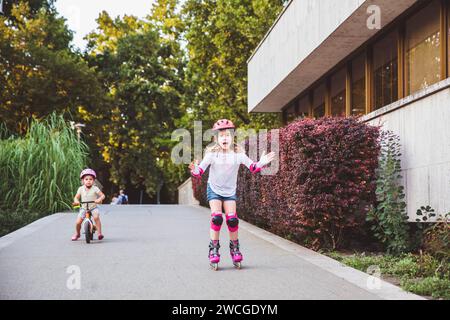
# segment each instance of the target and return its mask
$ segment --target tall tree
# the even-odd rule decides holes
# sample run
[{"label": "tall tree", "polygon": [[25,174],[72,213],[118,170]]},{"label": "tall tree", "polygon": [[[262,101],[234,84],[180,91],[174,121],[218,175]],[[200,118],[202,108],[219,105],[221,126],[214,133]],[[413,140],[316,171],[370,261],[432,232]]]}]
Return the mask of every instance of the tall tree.
[{"label": "tall tree", "polygon": [[29,13],[29,17],[30,17],[34,15],[42,8],[46,9],[47,10],[55,10],[54,5],[55,0],[4,0],[2,1],[3,5],[3,14],[7,16],[12,17],[11,13],[14,6],[19,4],[22,3],[26,3],[30,9]]},{"label": "tall tree", "polygon": [[284,0],[186,0],[183,9],[183,17],[186,25],[185,34],[189,59],[187,70],[186,85],[188,91],[185,103],[188,111],[187,117],[212,123],[216,119],[223,117],[234,119],[240,126],[258,128],[263,127],[267,128],[279,126],[280,122],[280,115],[254,114],[247,114],[247,61],[283,7]]},{"label": "tall tree", "polygon": [[171,193],[173,202],[177,184],[181,181],[183,173],[171,164],[170,157],[171,142],[170,136],[175,127],[175,119],[182,117],[179,107],[183,90],[183,68],[182,53],[173,30],[163,29],[165,20],[155,20],[157,5],[146,21],[128,16],[113,19],[105,12],[101,14],[98,20],[98,30],[89,35],[88,56],[91,65],[95,67],[109,93],[110,108],[97,111],[94,116],[86,112],[86,121],[93,121],[93,128],[99,128],[96,143],[100,147],[103,159],[109,164],[112,182],[120,186],[144,187],[148,195],[154,195],[163,180]]},{"label": "tall tree", "polygon": [[0,16],[0,88],[0,118],[12,131],[25,132],[30,118],[42,118],[55,111],[76,113],[79,106],[84,106],[89,109],[91,105],[98,104],[102,96],[102,91],[96,78],[94,70],[90,69],[80,55],[73,51],[70,45],[72,34],[68,29],[63,18],[59,17],[49,1],[15,1],[8,7],[6,16]]}]

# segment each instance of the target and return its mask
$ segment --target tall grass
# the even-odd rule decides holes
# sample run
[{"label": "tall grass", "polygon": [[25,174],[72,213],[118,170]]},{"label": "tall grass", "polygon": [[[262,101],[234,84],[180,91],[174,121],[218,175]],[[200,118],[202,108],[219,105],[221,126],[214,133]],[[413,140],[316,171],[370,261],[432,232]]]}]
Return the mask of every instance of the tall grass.
[{"label": "tall grass", "polygon": [[86,166],[88,148],[82,141],[78,141],[76,134],[63,117],[54,114],[41,121],[33,121],[26,136],[5,138],[5,131],[0,136],[0,159],[0,235],[4,234],[22,226],[41,216],[69,208],[75,192],[80,183],[78,177],[80,170]]}]

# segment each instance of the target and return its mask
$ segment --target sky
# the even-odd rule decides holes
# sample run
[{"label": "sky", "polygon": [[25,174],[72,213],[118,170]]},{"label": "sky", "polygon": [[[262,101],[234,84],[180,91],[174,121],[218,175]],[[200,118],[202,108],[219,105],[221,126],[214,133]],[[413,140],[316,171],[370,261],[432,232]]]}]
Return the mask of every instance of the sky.
[{"label": "sky", "polygon": [[155,0],[57,0],[55,4],[59,14],[66,18],[70,30],[74,31],[74,39],[73,44],[82,50],[85,49],[87,42],[82,38],[96,28],[96,20],[100,12],[104,10],[108,12],[113,17],[120,15],[122,16],[126,14],[130,15],[134,15],[142,18],[149,14]]}]

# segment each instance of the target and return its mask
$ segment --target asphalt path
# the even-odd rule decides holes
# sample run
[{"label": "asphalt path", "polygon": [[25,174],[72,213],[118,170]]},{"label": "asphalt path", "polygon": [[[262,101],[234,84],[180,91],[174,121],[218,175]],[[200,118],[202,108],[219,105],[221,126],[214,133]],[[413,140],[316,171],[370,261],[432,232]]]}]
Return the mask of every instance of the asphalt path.
[{"label": "asphalt path", "polygon": [[209,228],[209,215],[207,210],[193,206],[162,205],[158,206],[131,206],[102,206],[102,218],[105,239],[87,244],[81,239],[76,242],[69,241],[74,231],[75,213],[61,213],[46,218],[8,237],[0,238],[0,299],[188,299],[229,300],[252,299],[379,299],[377,295],[338,276],[301,257],[242,228],[240,232],[241,248],[244,256],[243,269],[238,270],[233,267],[229,253],[227,232],[221,232],[222,258],[219,271],[215,272],[210,269],[208,260]]}]

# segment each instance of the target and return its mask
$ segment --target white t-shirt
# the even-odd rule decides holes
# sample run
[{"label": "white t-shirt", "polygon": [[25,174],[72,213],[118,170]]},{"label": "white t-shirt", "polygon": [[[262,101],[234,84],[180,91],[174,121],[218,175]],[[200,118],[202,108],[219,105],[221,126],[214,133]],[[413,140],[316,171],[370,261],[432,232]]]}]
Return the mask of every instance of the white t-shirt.
[{"label": "white t-shirt", "polygon": [[[88,190],[85,186],[81,186],[76,193],[81,195],[81,202],[89,202],[97,200],[99,196],[98,196],[101,191],[98,187],[94,185],[89,189]],[[86,210],[91,209],[91,210],[97,207],[97,204],[93,203],[91,204],[82,204],[82,208]]]},{"label": "white t-shirt", "polygon": [[236,194],[237,178],[238,172],[241,164],[243,164],[249,169],[254,162],[243,152],[241,153],[230,152],[226,153],[220,152],[207,152],[199,166],[204,172],[211,165],[208,182],[213,192],[224,197],[230,197]]}]

